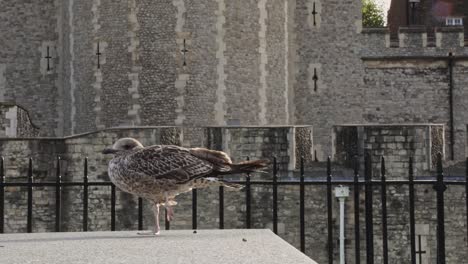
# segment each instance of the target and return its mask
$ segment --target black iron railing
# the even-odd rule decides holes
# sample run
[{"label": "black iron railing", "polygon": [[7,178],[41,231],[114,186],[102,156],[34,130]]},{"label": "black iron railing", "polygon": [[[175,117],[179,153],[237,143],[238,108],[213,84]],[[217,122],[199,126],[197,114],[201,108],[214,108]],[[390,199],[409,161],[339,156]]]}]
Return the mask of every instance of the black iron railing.
[{"label": "black iron railing", "polygon": [[[306,231],[305,222],[305,186],[322,186],[326,187],[327,207],[327,252],[329,263],[333,263],[333,233],[332,185],[348,185],[354,187],[355,262],[360,264],[360,214],[359,209],[361,188],[364,187],[365,203],[366,259],[368,264],[374,263],[373,200],[373,190],[378,186],[381,191],[380,199],[382,212],[382,219],[383,259],[384,263],[388,263],[387,209],[387,186],[400,186],[404,185],[409,187],[409,203],[411,263],[416,264],[415,207],[415,185],[433,185],[437,196],[437,264],[445,264],[444,195],[448,185],[454,185],[465,186],[466,193],[468,193],[468,157],[466,161],[467,167],[464,180],[446,180],[443,175],[442,156],[438,154],[436,179],[426,180],[414,180],[413,159],[409,158],[408,180],[386,180],[385,159],[381,158],[381,180],[373,180],[370,156],[366,155],[364,159],[364,180],[359,175],[359,163],[355,160],[354,177],[349,180],[333,180],[331,169],[331,161],[328,157],[327,166],[327,171],[325,179],[315,180],[305,180],[304,161],[301,157],[299,180],[279,180],[277,158],[273,159],[272,181],[251,181],[249,174],[244,181],[232,181],[230,182],[244,185],[246,207],[245,222],[246,228],[252,228],[251,219],[251,190],[253,185],[272,186],[272,209],[273,231],[278,233],[278,186],[299,186],[300,236],[300,248],[302,252],[306,251],[305,235]],[[55,231],[61,232],[61,211],[63,187],[77,186],[83,188],[83,216],[82,231],[88,231],[88,214],[89,186],[103,186],[111,188],[111,230],[115,231],[116,215],[115,217],[116,189],[112,182],[107,181],[93,182],[88,181],[88,158],[84,159],[83,182],[63,182],[61,174],[60,157],[57,157],[56,180],[52,182],[34,182],[33,167],[33,159],[29,159],[27,182],[5,182],[4,158],[0,158],[0,233],[4,233],[5,197],[5,187],[27,187],[27,232],[33,232],[32,220],[33,216],[33,195],[34,187],[55,187]],[[219,186],[219,228],[224,230],[224,188]],[[197,230],[197,191],[195,188],[192,192],[192,228]],[[138,230],[143,230],[143,200],[138,197]],[[166,221],[165,230],[170,229],[169,221]],[[466,202],[466,211],[468,215],[468,198]],[[467,241],[468,239],[468,219],[467,221]]]}]

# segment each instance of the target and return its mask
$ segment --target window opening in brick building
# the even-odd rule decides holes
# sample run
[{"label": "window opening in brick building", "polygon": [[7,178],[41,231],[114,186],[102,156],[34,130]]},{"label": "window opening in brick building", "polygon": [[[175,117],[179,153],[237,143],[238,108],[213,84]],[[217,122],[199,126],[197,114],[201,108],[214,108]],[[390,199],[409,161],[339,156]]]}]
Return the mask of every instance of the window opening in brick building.
[{"label": "window opening in brick building", "polygon": [[463,24],[463,19],[458,17],[447,17],[446,20],[446,25],[449,26],[462,26]]}]

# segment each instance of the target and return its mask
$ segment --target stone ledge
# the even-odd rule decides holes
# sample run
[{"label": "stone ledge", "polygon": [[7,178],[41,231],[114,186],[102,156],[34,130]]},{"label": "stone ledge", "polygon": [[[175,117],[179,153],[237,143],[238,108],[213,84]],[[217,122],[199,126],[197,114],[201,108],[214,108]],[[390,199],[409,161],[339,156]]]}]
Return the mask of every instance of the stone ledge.
[{"label": "stone ledge", "polygon": [[220,263],[227,264],[231,263],[280,264],[286,263],[305,264],[317,264],[315,262],[267,229],[261,230],[197,230],[195,234],[192,230],[163,231],[159,237],[137,235],[135,231],[115,232],[48,233],[22,234],[2,234],[0,242],[0,258],[7,263],[13,264],[36,263],[62,264],[67,263],[97,263],[102,264],[113,263],[162,263],[166,264],[187,263]]}]

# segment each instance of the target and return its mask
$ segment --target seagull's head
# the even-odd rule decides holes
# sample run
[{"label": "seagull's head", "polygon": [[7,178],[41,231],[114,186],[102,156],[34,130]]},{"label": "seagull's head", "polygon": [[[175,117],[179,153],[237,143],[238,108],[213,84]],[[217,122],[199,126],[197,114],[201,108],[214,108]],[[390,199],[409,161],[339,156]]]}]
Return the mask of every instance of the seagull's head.
[{"label": "seagull's head", "polygon": [[102,151],[103,154],[116,154],[127,151],[131,151],[144,148],[143,147],[143,146],[140,142],[135,139],[131,138],[122,138],[118,140],[117,140],[111,148],[107,148]]}]

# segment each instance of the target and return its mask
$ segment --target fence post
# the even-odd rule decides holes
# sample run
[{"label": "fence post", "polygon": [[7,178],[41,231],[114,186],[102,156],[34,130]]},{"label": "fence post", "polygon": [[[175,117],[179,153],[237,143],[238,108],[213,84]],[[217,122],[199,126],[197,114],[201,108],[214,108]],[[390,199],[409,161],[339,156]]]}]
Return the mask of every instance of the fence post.
[{"label": "fence post", "polygon": [[332,215],[333,217],[332,210],[332,194],[331,173],[331,160],[330,155],[327,159],[327,216],[328,214],[327,220],[328,238],[327,242],[328,246],[328,263],[331,264],[333,263],[333,236]]},{"label": "fence post", "polygon": [[32,185],[33,181],[33,163],[32,158],[29,158],[28,173],[28,180],[27,191],[28,189],[27,196],[27,233],[32,233],[32,206],[33,192],[32,194],[33,189]]},{"label": "fence post", "polygon": [[305,194],[304,173],[304,158],[305,157],[301,156],[300,161],[300,246],[301,252],[305,253]]},{"label": "fence post", "polygon": [[467,247],[468,245],[468,159],[467,157],[466,163],[466,167],[465,184],[465,196],[466,208],[466,212],[467,230]]},{"label": "fence post", "polygon": [[[193,189],[192,192],[192,229],[196,230],[197,228],[197,189]],[[167,218],[166,219],[167,221]]]},{"label": "fence post", "polygon": [[83,185],[83,231],[88,231],[88,159],[89,158],[85,157],[84,162]]},{"label": "fence post", "polygon": [[444,192],[447,188],[444,182],[444,178],[442,164],[442,155],[439,153],[437,157],[437,181],[434,187],[437,193],[437,264],[445,264],[445,237],[444,218],[445,220],[444,213]]},{"label": "fence post", "polygon": [[388,264],[388,241],[387,222],[387,199],[386,194],[387,190],[386,185],[386,177],[385,164],[385,160],[383,156],[381,159],[381,192],[382,214],[382,226],[383,248],[383,262],[384,264]]},{"label": "fence post", "polygon": [[219,186],[219,229],[224,229],[224,186]]},{"label": "fence post", "polygon": [[56,204],[55,213],[55,232],[60,232],[61,230],[61,168],[60,164],[61,158],[60,156],[57,157],[56,178],[55,190],[56,192],[56,197],[55,206]]},{"label": "fence post", "polygon": [[114,184],[112,184],[111,187],[111,231],[115,231],[116,221],[115,213],[116,197],[116,188]]},{"label": "fence post", "polygon": [[273,230],[275,234],[278,234],[278,230],[277,229],[278,225],[277,210],[277,187],[278,189],[277,181],[278,175],[277,161],[276,157],[274,157],[273,162],[273,207]]},{"label": "fence post", "polygon": [[365,196],[366,218],[366,260],[367,260],[366,264],[374,264],[374,255],[373,234],[373,206],[372,201],[373,203],[372,190],[372,170],[370,157],[369,153],[365,153]]},{"label": "fence post", "polygon": [[4,231],[4,196],[5,192],[4,185],[5,180],[4,165],[4,156],[0,157],[0,234],[5,232]]},{"label": "fence post", "polygon": [[414,176],[413,161],[412,157],[410,157],[409,162],[409,198],[410,202],[409,206],[410,216],[410,231],[411,253],[411,262],[412,264],[416,264],[416,257],[415,224],[415,205],[414,184]]},{"label": "fence post", "polygon": [[355,231],[355,263],[358,264],[360,263],[360,199],[359,172],[359,162],[357,157],[355,157],[354,164],[354,209]]},{"label": "fence post", "polygon": [[140,197],[138,197],[138,230],[143,230],[143,199]]},{"label": "fence post", "polygon": [[[251,228],[251,190],[250,173],[247,173],[246,178],[246,189],[245,187],[246,195],[246,228],[249,229]],[[248,156],[247,159],[248,162],[250,160]]]}]

